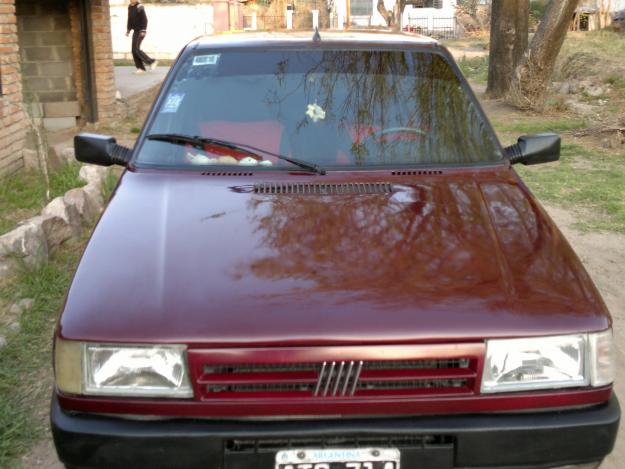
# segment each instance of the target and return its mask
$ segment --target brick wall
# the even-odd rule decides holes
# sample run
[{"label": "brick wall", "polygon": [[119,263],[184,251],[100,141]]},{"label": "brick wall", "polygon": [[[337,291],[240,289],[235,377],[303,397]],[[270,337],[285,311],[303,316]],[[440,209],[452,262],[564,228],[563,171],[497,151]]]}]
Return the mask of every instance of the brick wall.
[{"label": "brick wall", "polygon": [[[59,112],[59,100],[66,104],[76,99],[84,110],[86,92],[83,88],[83,69],[80,36],[81,27],[78,11],[78,2],[87,2],[87,0],[17,0],[18,11],[16,13],[16,0],[0,0],[0,177],[13,173],[23,167],[23,151],[29,126],[24,103],[34,101],[43,103],[43,112]],[[91,6],[90,10],[95,88],[95,99],[98,110],[98,120],[109,120],[115,117],[115,86],[111,36],[109,0],[88,0]],[[18,35],[18,16],[21,23]]]},{"label": "brick wall", "polygon": [[21,73],[14,0],[0,0],[0,78],[2,86],[2,94],[0,98],[0,177],[10,174],[22,168],[23,164],[22,151],[28,126],[26,118],[21,105],[23,101],[22,92]]}]

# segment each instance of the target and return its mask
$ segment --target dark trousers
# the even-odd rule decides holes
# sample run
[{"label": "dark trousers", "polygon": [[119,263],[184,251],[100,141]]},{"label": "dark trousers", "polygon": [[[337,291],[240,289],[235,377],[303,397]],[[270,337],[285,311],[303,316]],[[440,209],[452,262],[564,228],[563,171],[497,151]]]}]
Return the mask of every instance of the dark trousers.
[{"label": "dark trousers", "polygon": [[139,31],[134,31],[132,38],[132,53],[135,65],[137,69],[145,70],[145,65],[151,65],[155,60],[151,58],[145,53],[140,49],[141,42],[143,41],[144,37],[142,37]]}]

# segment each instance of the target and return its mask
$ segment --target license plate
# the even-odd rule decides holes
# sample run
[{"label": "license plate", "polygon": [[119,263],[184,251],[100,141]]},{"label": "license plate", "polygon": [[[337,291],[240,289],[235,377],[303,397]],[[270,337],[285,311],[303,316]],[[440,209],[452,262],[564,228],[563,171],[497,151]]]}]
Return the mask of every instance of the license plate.
[{"label": "license plate", "polygon": [[275,462],[275,469],[400,469],[400,453],[398,449],[392,448],[323,448],[315,449],[308,448],[279,451],[276,455]]}]

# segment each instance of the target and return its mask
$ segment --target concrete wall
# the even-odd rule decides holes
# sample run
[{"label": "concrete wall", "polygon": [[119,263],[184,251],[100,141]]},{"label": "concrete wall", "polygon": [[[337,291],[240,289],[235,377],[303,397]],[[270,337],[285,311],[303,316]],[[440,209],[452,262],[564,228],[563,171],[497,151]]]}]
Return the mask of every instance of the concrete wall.
[{"label": "concrete wall", "polygon": [[28,126],[26,116],[23,111],[22,104],[23,100],[22,95],[21,70],[17,32],[17,21],[14,0],[0,0],[0,78],[3,92],[0,96],[0,177],[16,172],[23,167],[23,161],[22,152]]},{"label": "concrete wall", "polygon": [[[146,37],[142,44],[142,49],[151,56],[160,59],[172,59],[176,57],[184,45],[196,37],[214,32],[214,7],[210,4],[156,4],[148,3],[145,7],[148,18],[148,29]],[[114,58],[132,60],[131,49],[131,38],[125,36],[127,24],[127,1],[112,0],[111,5],[111,22]]]},{"label": "concrete wall", "polygon": [[42,103],[72,101],[76,101],[76,86],[74,82],[72,63],[72,56],[68,0],[19,0],[17,4],[18,35],[22,67],[22,74],[24,86],[24,99],[29,102],[34,101]]}]

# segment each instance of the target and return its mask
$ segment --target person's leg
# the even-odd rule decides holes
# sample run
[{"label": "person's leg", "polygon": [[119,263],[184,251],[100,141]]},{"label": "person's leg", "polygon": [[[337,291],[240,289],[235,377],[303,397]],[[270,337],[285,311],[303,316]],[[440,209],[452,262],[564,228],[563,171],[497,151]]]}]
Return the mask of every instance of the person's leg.
[{"label": "person's leg", "polygon": [[142,62],[144,64],[151,65],[155,60],[150,57],[144,52],[141,49],[141,44],[144,38],[145,37],[143,37],[139,35],[137,42],[137,54],[139,58]]},{"label": "person's leg", "polygon": [[145,67],[143,63],[142,59],[139,53],[140,51],[140,43],[142,39],[138,31],[134,31],[132,38],[132,54],[135,65],[138,70],[144,70],[145,72]]}]

